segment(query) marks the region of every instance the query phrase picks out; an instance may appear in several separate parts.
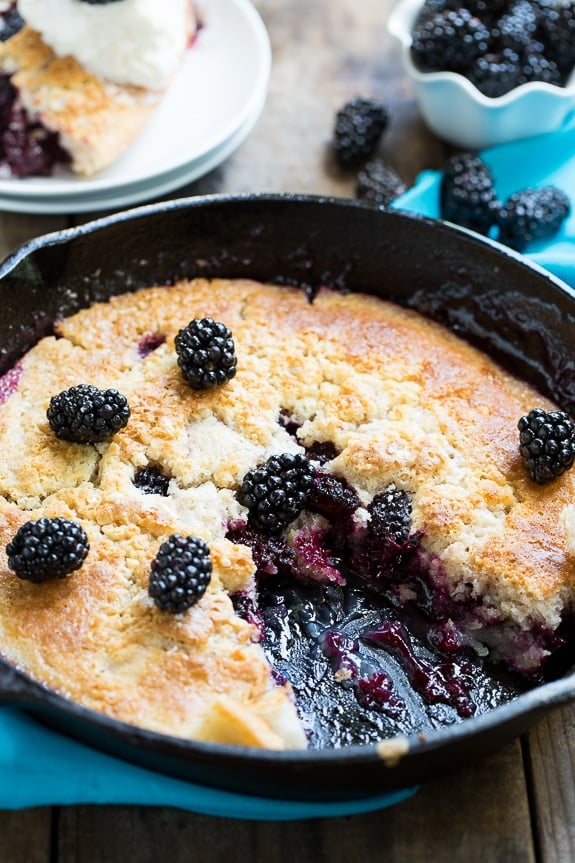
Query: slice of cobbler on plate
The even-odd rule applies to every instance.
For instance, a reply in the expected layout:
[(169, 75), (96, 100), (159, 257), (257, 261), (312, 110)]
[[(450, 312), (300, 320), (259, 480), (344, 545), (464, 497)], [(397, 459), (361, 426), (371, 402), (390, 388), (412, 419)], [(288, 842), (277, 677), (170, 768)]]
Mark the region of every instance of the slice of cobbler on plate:
[(2, 26), (0, 32), (0, 164), (5, 176), (49, 176), (57, 163), (67, 164), (76, 175), (89, 177), (113, 163), (137, 137), (151, 118), (183, 60), (187, 48), (196, 30), (196, 19), (191, 0), (173, 0), (167, 5), (148, 0), (18, 0), (17, 4), (4, 2), (0, 8)]

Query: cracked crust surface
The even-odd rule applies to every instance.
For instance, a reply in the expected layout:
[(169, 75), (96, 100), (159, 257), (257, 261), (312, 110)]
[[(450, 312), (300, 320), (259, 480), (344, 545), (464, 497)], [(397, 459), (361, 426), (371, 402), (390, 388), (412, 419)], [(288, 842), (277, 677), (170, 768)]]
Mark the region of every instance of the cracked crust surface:
[[(226, 539), (226, 525), (246, 516), (234, 495), (245, 473), (274, 453), (293, 451), (317, 441), (333, 441), (339, 453), (326, 467), (354, 485), (364, 503), (392, 483), (412, 494), (413, 529), (423, 531), (422, 548), (446, 575), (452, 597), (469, 590), (503, 620), (527, 631), (536, 625), (555, 630), (564, 608), (573, 607), (575, 572), (569, 528), (575, 481), (573, 470), (544, 488), (529, 481), (518, 452), (517, 419), (535, 406), (552, 406), (528, 385), (509, 376), (491, 360), (432, 321), (372, 297), (322, 291), (311, 305), (302, 291), (252, 282), (196, 279), (115, 297), (58, 323), (56, 336), (45, 338), (23, 358), (18, 388), (0, 406), (0, 463), (0, 650), (9, 660), (69, 698), (124, 721), (180, 736), (271, 747), (306, 745), (289, 686), (276, 686), (252, 627), (234, 614), (230, 594), (254, 589), (251, 551)], [(92, 547), (83, 568), (66, 579), (37, 586), (20, 581), (8, 569), (4, 548), (19, 526), (29, 519), (57, 515), (73, 518), (84, 526)], [(161, 542), (174, 532), (200, 535), (211, 547), (215, 573), (205, 597), (185, 615), (173, 617), (157, 610), (147, 595), (148, 567)], [(55, 439), (45, 417), (50, 396), (80, 382), (117, 388), (127, 396), (132, 412), (130, 423), (109, 442), (87, 447)], [(189, 389), (180, 375), (172, 343), (177, 330), (196, 316), (222, 320), (233, 332), (238, 360), (237, 376), (221, 388), (200, 394)], [(139, 492), (132, 481), (137, 468), (158, 465), (171, 479), (167, 497)], [(279, 421), (283, 413), (299, 425), (299, 444)], [(139, 347), (147, 342), (159, 346), (146, 355)]]

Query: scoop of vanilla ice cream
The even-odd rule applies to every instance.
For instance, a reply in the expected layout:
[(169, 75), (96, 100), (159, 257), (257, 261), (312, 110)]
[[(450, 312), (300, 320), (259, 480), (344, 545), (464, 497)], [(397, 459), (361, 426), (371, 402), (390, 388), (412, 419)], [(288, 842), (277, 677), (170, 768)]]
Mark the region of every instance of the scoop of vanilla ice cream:
[(191, 0), (114, 0), (110, 2), (93, 4), (79, 0), (18, 0), (18, 10), (26, 23), (40, 34), (45, 42), (60, 56), (72, 55), (91, 73), (119, 84), (140, 86), (152, 89), (161, 89), (165, 87), (180, 64), (192, 33)]

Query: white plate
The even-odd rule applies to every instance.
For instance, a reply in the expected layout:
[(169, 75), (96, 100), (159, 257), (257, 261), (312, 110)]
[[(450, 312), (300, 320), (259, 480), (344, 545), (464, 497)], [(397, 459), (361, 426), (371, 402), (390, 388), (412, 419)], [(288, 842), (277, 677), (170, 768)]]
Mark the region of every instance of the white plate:
[(255, 111), (230, 138), (205, 156), (174, 171), (169, 171), (155, 178), (150, 182), (137, 183), (82, 196), (55, 196), (38, 198), (0, 194), (0, 211), (42, 214), (75, 213), (114, 209), (157, 198), (189, 183), (212, 170), (232, 154), (247, 136), (257, 121), (263, 106), (263, 101)]
[(66, 196), (71, 197), (113, 190), (139, 183), (147, 184), (162, 175), (179, 170), (183, 172), (194, 163), (204, 158), (234, 135), (262, 106), (267, 92), (271, 63), (271, 51), (268, 34), (259, 15), (248, 0), (202, 0), (201, 12), (204, 23), (186, 57), (184, 64), (149, 124), (132, 146), (112, 166), (90, 179), (80, 179), (66, 169), (60, 167), (54, 176), (0, 180), (0, 195), (39, 200)]

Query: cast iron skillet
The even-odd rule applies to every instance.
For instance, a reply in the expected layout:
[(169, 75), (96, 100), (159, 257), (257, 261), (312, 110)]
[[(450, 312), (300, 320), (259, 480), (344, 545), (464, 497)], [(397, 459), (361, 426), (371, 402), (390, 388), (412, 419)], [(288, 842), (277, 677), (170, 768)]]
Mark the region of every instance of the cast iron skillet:
[[(575, 293), (567, 286), (499, 245), (441, 223), (400, 212), (385, 212), (350, 202), (294, 196), (246, 196), (184, 199), (137, 209), (31, 241), (0, 265), (0, 372), (6, 369), (37, 339), (50, 331), (54, 318), (115, 294), (183, 276), (247, 277), (304, 286), (311, 292), (320, 285), (373, 293), (419, 309), (451, 326), (558, 401), (563, 408), (575, 414), (575, 370), (572, 335), (575, 318)], [(372, 745), (282, 753), (201, 743), (169, 737), (123, 724), (85, 709), (35, 683), (7, 663), (0, 661), (0, 700), (23, 707), (53, 727), (122, 758), (174, 776), (223, 789), (288, 799), (347, 800), (417, 784), (485, 755), (521, 733), (550, 710), (575, 698), (575, 670), (568, 660), (561, 675), (479, 716), (408, 740), (401, 758), (388, 760)]]

